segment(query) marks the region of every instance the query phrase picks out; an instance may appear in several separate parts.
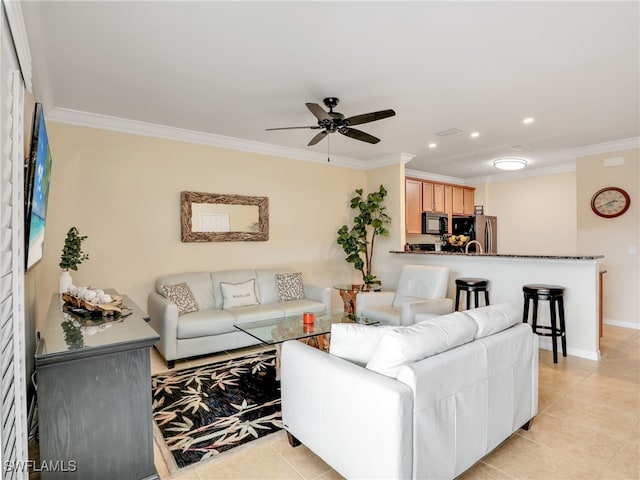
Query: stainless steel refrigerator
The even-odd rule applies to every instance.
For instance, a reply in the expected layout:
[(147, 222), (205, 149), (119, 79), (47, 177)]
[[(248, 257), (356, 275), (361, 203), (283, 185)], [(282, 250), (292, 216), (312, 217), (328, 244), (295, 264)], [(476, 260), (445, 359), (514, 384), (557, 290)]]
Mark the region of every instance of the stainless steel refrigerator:
[[(474, 216), (454, 216), (452, 219), (452, 231), (453, 235), (463, 235), (468, 236), (473, 240), (478, 241), (482, 246), (484, 253), (497, 253), (497, 217), (484, 215), (476, 215)], [(474, 244), (470, 246), (469, 251), (474, 252), (478, 250), (474, 247), (478, 246)]]

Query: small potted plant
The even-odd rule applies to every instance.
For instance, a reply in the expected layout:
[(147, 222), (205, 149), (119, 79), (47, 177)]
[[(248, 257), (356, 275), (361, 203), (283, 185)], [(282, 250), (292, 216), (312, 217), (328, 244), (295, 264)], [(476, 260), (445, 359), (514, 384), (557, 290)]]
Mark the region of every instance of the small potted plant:
[(65, 240), (59, 265), (63, 270), (60, 277), (59, 284), (59, 293), (64, 293), (72, 283), (72, 279), (69, 270), (77, 271), (79, 265), (90, 257), (82, 251), (82, 242), (88, 237), (81, 235), (76, 227), (71, 227), (68, 232)]

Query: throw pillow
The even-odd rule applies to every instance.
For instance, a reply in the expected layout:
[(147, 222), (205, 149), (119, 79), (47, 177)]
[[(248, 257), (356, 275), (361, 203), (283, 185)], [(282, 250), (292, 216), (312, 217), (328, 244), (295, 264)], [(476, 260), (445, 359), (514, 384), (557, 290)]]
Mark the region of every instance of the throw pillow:
[(235, 284), (222, 282), (220, 283), (223, 299), (222, 309), (226, 309), (243, 306), (256, 305), (258, 303), (255, 291), (255, 279), (251, 279), (243, 283)]
[(468, 316), (461, 312), (456, 312), (443, 317), (440, 321), (434, 320), (396, 329), (388, 332), (384, 336), (366, 366), (366, 368), (395, 379), (402, 365), (429, 357), (474, 340), (474, 336), (477, 330), (477, 325)]
[(302, 273), (298, 272), (296, 273), (276, 274), (276, 282), (278, 289), (280, 303), (281, 302), (292, 300), (303, 299), (304, 295), (303, 282)]
[(199, 307), (194, 297), (192, 292), (187, 283), (178, 283), (180, 284), (168, 285), (163, 285), (161, 289), (165, 297), (175, 303), (178, 309), (178, 315), (182, 315), (194, 312), (199, 311)]
[(329, 353), (333, 355), (362, 366), (366, 365), (375, 351), (384, 335), (389, 331), (398, 328), (393, 326), (384, 326), (364, 325), (349, 323), (336, 323), (331, 326), (331, 339)]

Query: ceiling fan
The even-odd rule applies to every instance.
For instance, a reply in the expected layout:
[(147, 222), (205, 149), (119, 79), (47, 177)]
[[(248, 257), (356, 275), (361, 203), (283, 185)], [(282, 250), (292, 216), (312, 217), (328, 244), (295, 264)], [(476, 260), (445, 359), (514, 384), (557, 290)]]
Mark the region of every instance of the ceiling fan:
[(323, 99), (324, 104), (329, 110), (328, 112), (316, 103), (306, 103), (306, 106), (317, 119), (317, 125), (309, 126), (291, 127), (269, 128), (265, 130), (269, 131), (274, 130), (297, 129), (322, 129), (322, 131), (313, 137), (307, 146), (311, 146), (316, 144), (326, 137), (328, 134), (337, 132), (351, 138), (373, 144), (379, 143), (380, 139), (365, 132), (351, 127), (352, 126), (371, 122), (391, 117), (395, 115), (395, 111), (391, 109), (352, 116), (347, 118), (341, 113), (332, 111), (339, 103), (338, 97), (328, 97)]

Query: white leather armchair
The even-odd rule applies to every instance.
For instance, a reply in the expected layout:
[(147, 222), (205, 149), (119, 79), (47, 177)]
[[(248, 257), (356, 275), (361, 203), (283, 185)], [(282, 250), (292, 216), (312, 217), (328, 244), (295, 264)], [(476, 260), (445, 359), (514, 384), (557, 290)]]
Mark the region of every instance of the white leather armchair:
[(427, 313), (435, 315), (443, 315), (453, 312), (453, 300), (446, 297), (448, 284), (449, 268), (421, 265), (403, 265), (397, 287), (395, 292), (362, 292), (357, 295), (356, 304), (356, 314), (368, 317), (379, 321), (383, 324), (392, 325), (410, 325), (415, 323), (415, 315), (419, 313)]

